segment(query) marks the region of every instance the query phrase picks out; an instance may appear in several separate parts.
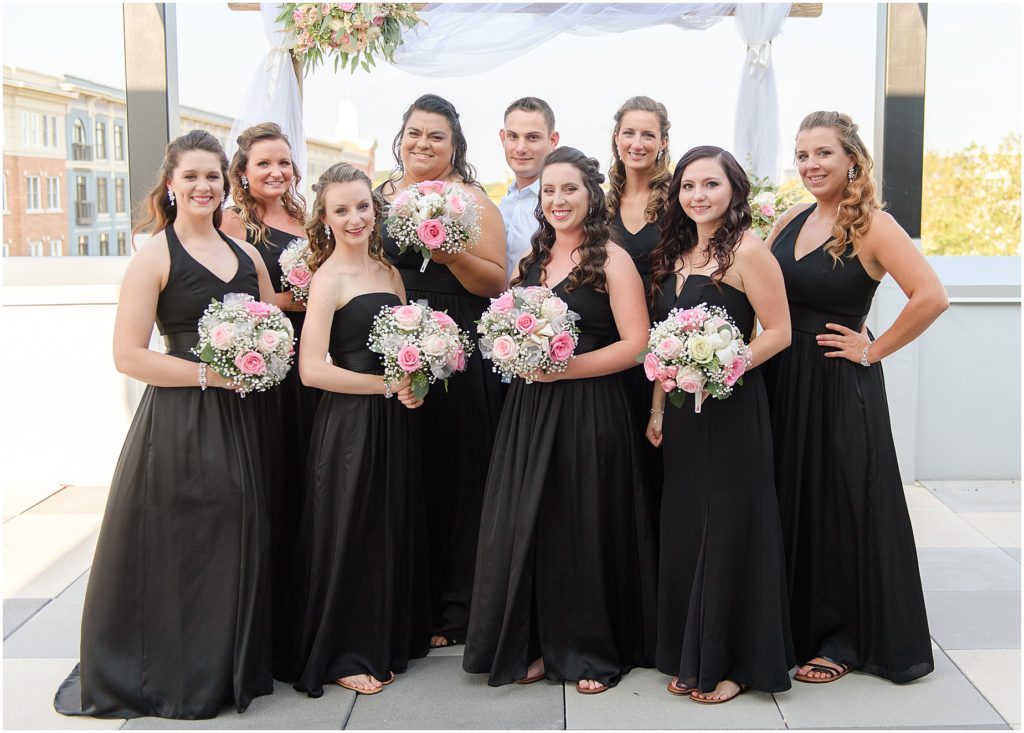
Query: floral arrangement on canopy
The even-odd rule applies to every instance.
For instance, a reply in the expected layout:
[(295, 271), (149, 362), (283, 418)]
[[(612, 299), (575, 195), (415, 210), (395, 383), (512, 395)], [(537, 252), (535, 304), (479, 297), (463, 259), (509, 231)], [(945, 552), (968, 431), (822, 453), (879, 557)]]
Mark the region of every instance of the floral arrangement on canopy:
[(285, 23), (285, 33), (294, 37), (293, 56), (302, 62), (305, 74), (327, 58), (333, 58), (335, 70), (348, 67), (352, 74), (359, 65), (367, 72), (376, 62), (375, 57), (382, 55), (388, 62), (394, 62), (394, 53), (402, 43), (403, 29), (410, 29), (423, 21), (415, 11), (412, 4), (404, 3), (283, 3), (277, 21)]
[(777, 221), (783, 213), (799, 201), (804, 191), (800, 188), (796, 188), (785, 191), (780, 190), (779, 186), (766, 177), (759, 177), (751, 169), (746, 172), (751, 185), (749, 200), (752, 217), (752, 223), (751, 227), (761, 239), (766, 239)]

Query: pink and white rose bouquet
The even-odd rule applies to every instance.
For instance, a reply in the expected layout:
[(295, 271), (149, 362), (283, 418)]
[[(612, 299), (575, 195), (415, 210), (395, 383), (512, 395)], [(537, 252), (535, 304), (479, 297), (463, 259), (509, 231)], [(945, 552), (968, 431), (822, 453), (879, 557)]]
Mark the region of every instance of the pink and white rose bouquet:
[(567, 303), (549, 289), (538, 286), (517, 286), (492, 299), (490, 305), (477, 322), (482, 356), (492, 361), (494, 371), (507, 383), (514, 377), (524, 377), (529, 384), (531, 380), (528, 375), (538, 370), (548, 374), (564, 372), (575, 352), (579, 337), (578, 314), (568, 309)]
[(388, 234), (395, 239), (402, 253), (411, 247), (424, 257), (421, 272), (425, 269), (434, 252), (438, 250), (453, 254), (461, 253), (478, 242), (480, 235), (480, 208), (473, 195), (459, 184), (440, 181), (425, 181), (410, 186), (397, 194), (390, 206), (388, 217), (385, 222)]
[(655, 324), (651, 330), (647, 349), (637, 357), (643, 364), (647, 378), (652, 381), (658, 381), (674, 406), (681, 407), (687, 394), (695, 395), (695, 412), (699, 413), (705, 393), (717, 399), (726, 399), (731, 395), (734, 385), (742, 383), (742, 376), (750, 363), (750, 351), (741, 333), (724, 308), (703, 303), (691, 308), (673, 308), (664, 321)]
[(395, 382), (406, 376), (410, 377), (414, 394), (420, 399), (426, 396), (430, 386), (438, 379), (442, 379), (446, 390), (448, 378), (454, 373), (465, 371), (468, 358), (474, 347), (469, 334), (459, 328), (455, 321), (444, 312), (431, 309), (425, 300), (400, 306), (384, 306), (374, 319), (368, 341), (370, 350), (381, 355), (384, 366), (384, 378), (389, 383)]
[(279, 263), (282, 269), (281, 285), (292, 292), (293, 302), (307, 303), (309, 292), (309, 285), (312, 278), (312, 274), (309, 264), (310, 253), (307, 240), (303, 238), (296, 238), (286, 247), (279, 257)]
[(747, 173), (751, 186), (748, 202), (750, 206), (752, 219), (751, 227), (761, 239), (766, 239), (770, 233), (776, 221), (801, 198), (802, 189), (794, 187), (783, 190), (767, 177), (759, 177), (749, 170)]
[(242, 397), (249, 392), (269, 389), (282, 381), (292, 366), (294, 351), (294, 334), (292, 324), (275, 305), (256, 300), (249, 294), (231, 293), (224, 296), (223, 301), (212, 300), (198, 322), (199, 341), (192, 351), (214, 371), (230, 380), (237, 386)]

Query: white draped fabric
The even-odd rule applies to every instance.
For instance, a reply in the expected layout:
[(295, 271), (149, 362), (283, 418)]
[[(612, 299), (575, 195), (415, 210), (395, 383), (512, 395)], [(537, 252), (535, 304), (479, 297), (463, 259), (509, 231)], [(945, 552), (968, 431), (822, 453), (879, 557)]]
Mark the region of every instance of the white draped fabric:
[(271, 48), (255, 71), (245, 94), (241, 108), (233, 123), (226, 150), (229, 160), (237, 148), (236, 137), (246, 128), (260, 122), (274, 122), (279, 124), (291, 143), (293, 164), (300, 173), (305, 174), (307, 158), (302, 108), (302, 96), (293, 70), (290, 49), (294, 44), (294, 39), (283, 33), (284, 23), (275, 21), (281, 10), (277, 4), (262, 4), (261, 9), (266, 35)]
[(752, 168), (758, 176), (778, 180), (779, 115), (777, 89), (771, 56), (772, 42), (779, 34), (790, 9), (790, 3), (752, 3), (737, 5), (735, 11), (738, 31), (747, 46), (747, 51), (737, 104), (733, 153), (742, 166)]

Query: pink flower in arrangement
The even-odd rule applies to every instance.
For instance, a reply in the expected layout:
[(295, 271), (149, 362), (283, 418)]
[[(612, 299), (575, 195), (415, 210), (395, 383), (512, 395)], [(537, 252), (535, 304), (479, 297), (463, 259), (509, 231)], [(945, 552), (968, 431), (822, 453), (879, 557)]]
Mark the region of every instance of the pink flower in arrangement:
[(457, 195), (453, 195), (449, 197), (448, 204), (448, 208), (451, 215), (457, 218), (465, 212), (466, 204), (463, 198)]
[(463, 372), (466, 368), (465, 350), (460, 346), (450, 360), (448, 361), (447, 366), (454, 371)]
[(775, 216), (775, 210), (773, 206), (766, 204), (761, 204), (760, 209), (763, 216), (771, 218)]
[(267, 330), (260, 335), (260, 347), (266, 352), (272, 352), (277, 349), (281, 339), (281, 335), (277, 331)]
[(312, 276), (309, 271), (309, 270), (303, 267), (295, 267), (287, 274), (287, 280), (290, 285), (300, 288), (308, 286)]
[(293, 12), (293, 19), (294, 23), (299, 24), (303, 23), (305, 19), (305, 11), (300, 8), (296, 8)]
[(514, 297), (510, 291), (507, 291), (497, 298), (492, 300), (490, 308), (492, 312), (499, 314), (505, 314), (512, 310), (514, 306)]
[(407, 373), (411, 373), (416, 371), (420, 368), (421, 364), (419, 349), (414, 346), (408, 345), (403, 347), (398, 351), (397, 358), (398, 364), (401, 369)]
[(443, 194), (445, 189), (446, 183), (442, 181), (425, 181), (417, 184), (416, 183), (419, 193), (424, 194), (434, 193)]
[(669, 393), (676, 389), (677, 385), (675, 381), (671, 379), (661, 381), (662, 388), (665, 393)]
[(386, 19), (382, 16), (375, 16), (373, 19), (373, 24), (377, 26), (383, 26)]
[(659, 370), (659, 360), (656, 354), (652, 352), (646, 355), (643, 364), (646, 376), (650, 381), (654, 381), (657, 377)]
[(706, 311), (702, 308), (696, 307), (677, 312), (675, 318), (684, 331), (691, 332), (699, 329), (707, 317)]
[(417, 235), (426, 248), (432, 250), (438, 249), (444, 243), (447, 233), (443, 224), (438, 219), (427, 219), (420, 224), (417, 229)]
[(339, 6), (342, 11), (349, 12), (353, 11), (356, 7), (356, 3), (339, 3)]
[(575, 348), (575, 345), (571, 336), (568, 332), (562, 332), (551, 339), (549, 346), (549, 355), (552, 360), (556, 362), (565, 362), (571, 357)]
[(254, 351), (250, 351), (243, 354), (238, 354), (235, 358), (234, 362), (236, 367), (244, 374), (249, 375), (260, 375), (264, 373), (266, 369), (266, 363), (262, 355)]
[(512, 337), (508, 335), (501, 335), (494, 339), (492, 350), (493, 357), (498, 360), (503, 361), (509, 360), (514, 358), (518, 352), (518, 347)]
[(418, 328), (421, 323), (423, 312), (421, 306), (414, 304), (400, 306), (394, 306), (392, 309), (397, 324), (400, 329), (408, 331)]
[(230, 323), (221, 323), (210, 330), (210, 341), (212, 346), (219, 350), (226, 350), (232, 345), (234, 338), (234, 326)]
[(661, 340), (657, 345), (655, 350), (660, 357), (667, 359), (671, 359), (677, 356), (681, 351), (683, 347), (683, 342), (678, 338), (674, 336), (670, 336)]
[(275, 313), (279, 312), (279, 309), (274, 305), (261, 301), (249, 301), (244, 303), (244, 308), (249, 314), (258, 318), (262, 318)]
[(692, 394), (702, 391), (706, 382), (706, 379), (702, 371), (693, 367), (684, 367), (677, 376), (677, 386), (685, 392)]
[(724, 381), (725, 385), (730, 387), (734, 386), (741, 376), (745, 373), (746, 367), (746, 360), (737, 356), (727, 368), (726, 366)]
[(323, 3), (325, 4), (321, 4), (321, 11), (324, 16), (326, 16), (330, 14), (331, 9), (331, 5), (329, 4)]
[(671, 379), (675, 379), (679, 371), (679, 367), (675, 365), (671, 365), (664, 367), (658, 367), (656, 377), (657, 379), (662, 381)]
[(537, 324), (537, 320), (536, 317), (529, 313), (522, 313), (517, 317), (515, 327), (520, 333), (527, 334), (532, 333)]
[(432, 317), (435, 323), (443, 328), (448, 327), (457, 326), (456, 322), (452, 318), (442, 311), (432, 311)]
[(395, 198), (392, 203), (392, 209), (401, 209), (408, 205), (412, 197), (412, 195), (407, 191), (401, 191)]

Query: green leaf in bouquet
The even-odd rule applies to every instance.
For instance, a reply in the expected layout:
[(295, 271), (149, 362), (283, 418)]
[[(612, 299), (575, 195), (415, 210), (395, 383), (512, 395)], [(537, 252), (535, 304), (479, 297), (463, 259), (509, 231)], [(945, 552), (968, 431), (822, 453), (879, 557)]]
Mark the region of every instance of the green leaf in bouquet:
[(424, 399), (429, 390), (429, 382), (426, 376), (420, 372), (416, 372), (411, 379), (411, 384), (414, 395), (418, 400)]
[(647, 354), (652, 353), (649, 347), (639, 354), (634, 360), (638, 363), (643, 363)]
[(679, 390), (674, 390), (668, 394), (669, 400), (674, 407), (681, 408), (684, 404), (686, 393)]
[(208, 363), (213, 363), (216, 357), (216, 355), (212, 347), (208, 344), (206, 344), (203, 349), (199, 357), (203, 362)]
[[(286, 21), (292, 17), (296, 4), (294, 3), (284, 3), (280, 5), (281, 11), (276, 20), (277, 22)], [(293, 23), (286, 24), (290, 27)]]

